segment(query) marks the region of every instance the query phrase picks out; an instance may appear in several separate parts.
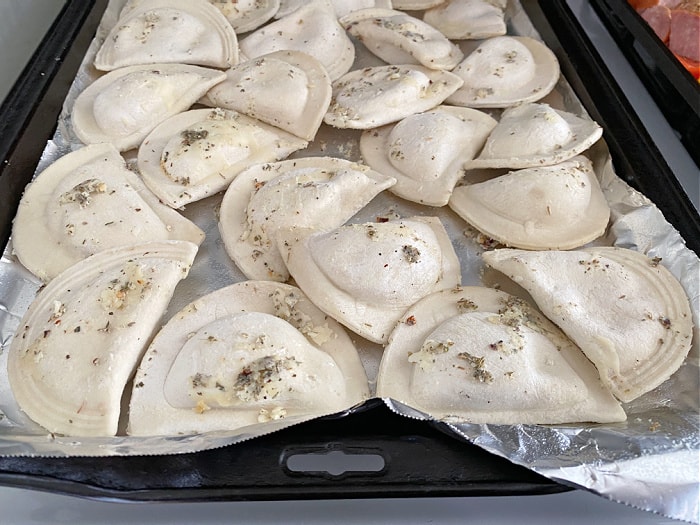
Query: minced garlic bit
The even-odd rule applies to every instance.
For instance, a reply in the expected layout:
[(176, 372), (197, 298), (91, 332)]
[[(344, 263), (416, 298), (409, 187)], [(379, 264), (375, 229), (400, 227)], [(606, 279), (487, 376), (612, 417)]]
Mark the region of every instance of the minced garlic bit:
[(415, 363), (424, 371), (430, 370), (436, 361), (436, 356), (442, 354), (447, 353), (454, 344), (454, 342), (450, 340), (444, 342), (432, 340), (426, 340), (419, 351), (409, 355), (408, 360), (411, 363)]
[(275, 290), (270, 296), (273, 302), (274, 314), (275, 316), (288, 322), (313, 343), (320, 346), (336, 337), (335, 332), (326, 324), (319, 326), (314, 325), (310, 316), (295, 307), (301, 298), (294, 292), (285, 293), (283, 290)]
[(76, 203), (82, 208), (89, 206), (92, 202), (92, 195), (107, 192), (107, 187), (105, 183), (97, 179), (92, 178), (84, 181), (78, 184), (68, 191), (62, 194), (59, 199), (60, 204)]
[(268, 422), (273, 420), (277, 420), (285, 418), (287, 414), (287, 410), (283, 407), (276, 407), (270, 410), (264, 408), (260, 409), (258, 416), (258, 422), (263, 423)]
[(151, 281), (143, 276), (141, 267), (136, 264), (130, 264), (121, 271), (123, 279), (116, 278), (112, 280), (106, 289), (101, 292), (99, 301), (106, 312), (126, 308), (130, 297), (137, 295), (143, 299), (143, 292), (150, 287)]
[(475, 356), (466, 352), (459, 352), (458, 357), (467, 361), (472, 367), (474, 371), (473, 376), (474, 378), (483, 383), (493, 383), (494, 379), (493, 375), (484, 368), (485, 364), (485, 358)]
[(282, 384), (285, 371), (293, 375), (293, 371), (300, 363), (293, 357), (286, 357), (266, 356), (252, 362), (239, 373), (233, 386), (236, 395), (241, 401), (248, 402), (275, 399), (286, 386)]

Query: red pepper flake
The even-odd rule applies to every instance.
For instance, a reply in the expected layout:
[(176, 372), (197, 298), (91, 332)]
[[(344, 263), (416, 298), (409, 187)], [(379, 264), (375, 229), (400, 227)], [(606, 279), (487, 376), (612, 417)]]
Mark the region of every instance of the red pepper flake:
[(416, 320), (415, 316), (412, 315), (408, 317), (405, 322), (407, 325), (411, 326), (415, 325), (417, 321)]

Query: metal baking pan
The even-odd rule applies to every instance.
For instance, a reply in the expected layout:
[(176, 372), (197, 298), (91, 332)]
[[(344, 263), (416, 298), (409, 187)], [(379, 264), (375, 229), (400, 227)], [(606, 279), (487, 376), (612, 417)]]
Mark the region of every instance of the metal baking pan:
[(691, 157), (700, 166), (700, 89), (700, 84), (681, 64), (658, 37), (647, 23), (629, 4), (626, 0), (592, 0), (592, 5), (628, 60), (633, 66), (638, 75), (671, 125), (677, 132)]
[[(110, 457), (0, 457), (0, 484), (96, 498), (127, 501), (266, 500), (326, 498), (548, 494), (570, 489), (488, 452), (459, 438), (447, 425), (410, 419), (393, 413), (379, 400), (373, 400), (351, 413), (315, 420), (228, 447), (201, 452), (162, 456)], [(521, 2), (546, 43), (557, 54), (563, 72), (592, 117), (602, 125), (618, 175), (653, 200), (696, 253), (700, 251), (700, 223), (688, 199), (568, 7), (562, 3)], [(4, 247), (22, 190), (32, 176), (47, 140), (52, 136), (62, 102), (105, 8), (106, 0), (69, 1), (0, 111), (0, 156), (0, 230)], [(298, 457), (331, 457), (332, 453), (350, 460), (346, 467), (335, 472), (325, 466), (296, 468), (293, 460)]]

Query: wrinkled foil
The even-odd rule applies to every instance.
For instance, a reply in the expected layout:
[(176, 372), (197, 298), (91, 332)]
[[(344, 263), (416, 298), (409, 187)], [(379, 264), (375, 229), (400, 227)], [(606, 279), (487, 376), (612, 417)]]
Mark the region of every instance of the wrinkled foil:
[[(626, 405), (627, 421), (614, 424), (537, 425), (442, 424), (449, 433), (563, 484), (586, 489), (612, 500), (680, 520), (698, 522), (699, 509), (700, 434), (699, 401), (700, 383), (698, 337), (700, 301), (700, 261), (653, 203), (615, 175), (607, 146), (602, 139), (586, 153), (590, 157), (612, 210), (610, 231), (595, 243), (625, 247), (656, 257), (679, 279), (690, 299), (695, 325), (693, 349), (680, 370), (660, 387)], [(11, 240), (0, 260), (0, 456), (110, 456), (174, 454), (224, 447), (308, 421), (313, 416), (283, 419), (238, 430), (165, 437), (76, 438), (50, 434), (27, 418), (15, 403), (7, 379), (7, 351), (24, 314), (41, 285), (13, 256)], [(189, 205), (182, 212), (207, 233), (188, 278), (180, 283), (162, 323), (193, 300), (219, 288), (246, 279), (225, 253), (215, 221), (221, 194)], [(460, 259), (463, 285), (482, 285), (481, 249), (472, 230), (448, 208), (431, 209), (404, 201), (383, 192), (350, 222), (374, 221), (377, 217), (405, 217), (413, 215), (436, 215), (443, 221)], [(112, 0), (68, 95), (55, 136), (48, 142), (37, 169), (37, 174), (57, 158), (81, 146), (71, 129), (70, 110), (77, 94), (98, 76), (90, 64), (105, 34), (114, 23), (123, 0)], [(357, 130), (335, 130), (323, 125), (313, 144), (295, 156), (328, 155), (360, 161)], [(553, 92), (542, 101), (580, 115), (587, 114), (565, 79), (561, 79)], [(353, 336), (373, 389), (383, 348)], [(507, 13), (509, 33), (535, 37), (539, 36), (517, 1), (510, 1)], [(426, 420), (431, 417), (387, 398), (385, 404), (402, 416)], [(378, 62), (359, 46), (356, 68)], [(476, 43), (464, 42), (466, 53)]]

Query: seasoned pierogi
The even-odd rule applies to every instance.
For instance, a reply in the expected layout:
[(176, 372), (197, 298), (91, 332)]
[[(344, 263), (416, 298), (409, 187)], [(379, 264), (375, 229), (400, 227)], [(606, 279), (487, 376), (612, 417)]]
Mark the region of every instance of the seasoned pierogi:
[(419, 64), (431, 69), (452, 70), (464, 57), (460, 48), (439, 31), (421, 20), (400, 11), (390, 9), (368, 8), (354, 11), (338, 20), (348, 32), (362, 42), (367, 49), (389, 64)]
[(348, 409), (370, 397), (367, 377), (354, 345), (343, 329), (314, 306), (298, 288), (283, 283), (244, 281), (218, 290), (198, 299), (173, 316), (157, 335), (148, 349), (136, 373), (130, 405), (128, 433), (132, 435), (170, 435), (221, 430), (233, 430), (252, 425), (283, 420), (299, 421)]
[(465, 163), (465, 169), (494, 168), (509, 168), (514, 169), (556, 164), (580, 154), (594, 144), (602, 135), (602, 129), (595, 121), (564, 111), (555, 109), (545, 103), (527, 103), (504, 110), (497, 125), (492, 131), (479, 155), (473, 160)]
[(506, 1), (497, 2), (493, 0), (446, 0), (439, 5), (425, 11), (423, 20), (441, 32), (448, 38), (456, 40), (469, 39), (485, 39), (491, 37), (505, 35), (507, 31), (504, 12)]
[(109, 248), (139, 244), (149, 241), (184, 240), (200, 245), (204, 237), (202, 230), (177, 212), (164, 205), (144, 185), (139, 176), (127, 168), (124, 160), (111, 144), (99, 144), (84, 147), (60, 158), (39, 174), (25, 190), (19, 205), (13, 224), (12, 236), (14, 253), (25, 267), (42, 280), (48, 281), (73, 264), (91, 255)]
[(189, 64), (217, 68), (226, 68), (238, 63), (238, 44), (234, 29), (219, 10), (206, 0), (138, 0), (124, 7), (117, 22), (105, 38), (94, 59), (96, 69), (107, 71), (133, 65), (166, 63)]
[(464, 81), (463, 85), (447, 99), (448, 103), (461, 106), (480, 108), (492, 108), (507, 107), (539, 100), (551, 92), (560, 76), (559, 62), (553, 52), (543, 43), (533, 38), (518, 36), (502, 36), (486, 39), (451, 71)]
[(397, 178), (397, 183), (389, 189), (398, 196), (411, 201), (432, 206), (443, 206), (447, 203), (457, 182), (464, 175), (463, 165), (479, 152), (497, 121), (485, 113), (472, 109), (441, 105), (429, 111), (409, 116), (395, 124), (364, 131), (360, 140), (360, 148), (363, 159), (376, 170)]
[(256, 58), (274, 51), (287, 50), (301, 51), (316, 58), (324, 67), (333, 81), (351, 69), (355, 56), (355, 50), (352, 42), (338, 21), (332, 7), (321, 0), (314, 0), (305, 4), (288, 15), (257, 30), (240, 41), (240, 50), (247, 60)]
[(125, 151), (139, 146), (144, 138), (159, 124), (168, 118), (189, 108), (211, 88), (227, 78), (224, 72), (192, 65), (176, 64), (156, 64), (125, 67), (110, 72), (99, 78), (82, 91), (75, 100), (71, 115), (72, 126), (79, 140), (86, 144), (110, 142), (120, 151)]
[(342, 159), (327, 157), (310, 157), (253, 166), (242, 173), (232, 182), (223, 198), (219, 215), (219, 229), (226, 251), (243, 273), (250, 279), (286, 281), (290, 275), (277, 247), (276, 234), (278, 229), (299, 226), (328, 231), (342, 225), (358, 212), (378, 194), (396, 183), (394, 178), (372, 170), (366, 166)]
[(329, 105), (332, 91), (330, 78), (322, 64), (315, 58), (303, 52), (284, 50), (270, 53), (242, 63), (228, 70), (226, 80), (212, 88), (200, 102), (210, 106), (234, 110), (257, 119), (307, 140), (313, 140)]
[(529, 251), (506, 249), (483, 253), (483, 259), (487, 264), (502, 272), (528, 291), (542, 311), (578, 345), (597, 368), (603, 382), (619, 400), (629, 402), (655, 388), (668, 379), (681, 366), (691, 347), (693, 323), (689, 301), (680, 283), (659, 261), (629, 249), (613, 247), (597, 247), (572, 251)]
[(410, 115), (431, 109), (439, 105), (462, 84), (462, 80), (450, 72), (438, 70), (431, 70), (422, 66), (409, 64), (368, 67), (360, 70), (353, 70), (333, 83), (333, 93), (329, 109), (324, 118), (324, 122), (337, 128), (368, 129), (398, 121)]
[(385, 343), (392, 329), (409, 307), (421, 298), (435, 291), (452, 287), (460, 283), (461, 277), (459, 262), (451, 242), (439, 218), (421, 216), (386, 222), (373, 222), (345, 225), (329, 232), (300, 228), (280, 229), (277, 234), (278, 247), (291, 275), (297, 284), (318, 307), (356, 333), (373, 342)]
[(178, 114), (165, 121), (153, 130), (143, 142), (138, 153), (138, 167), (147, 186), (165, 203), (174, 208), (196, 201), (226, 189), (230, 183), (241, 171), (256, 163), (282, 160), (293, 152), (306, 147), (307, 141), (234, 111), (218, 109), (192, 110)]
[(599, 380), (595, 369), (576, 346), (550, 322), (525, 302), (504, 292), (482, 287), (459, 287), (428, 295), (407, 311), (393, 332), (384, 351), (377, 380), (377, 395), (394, 399), (436, 418), (457, 423), (522, 424), (553, 424), (587, 422), (615, 422), (627, 419), (624, 411)]
[(42, 289), (30, 306), (10, 347), (8, 358), (8, 375), (13, 394), (22, 411), (50, 432), (73, 436), (112, 436), (117, 433), (124, 387), (131, 377), (145, 349), (158, 326), (178, 282), (186, 277), (197, 252), (197, 245), (184, 241), (162, 241), (106, 250), (82, 260), (61, 273)]
[(570, 160), (554, 165), (512, 171), (506, 174), (480, 183), (463, 185), (455, 188), (449, 201), (450, 208), (471, 225), (490, 238), (506, 246), (534, 250), (558, 249), (563, 250), (579, 247), (603, 235), (609, 222), (610, 210), (590, 161), (586, 157), (578, 156)]

